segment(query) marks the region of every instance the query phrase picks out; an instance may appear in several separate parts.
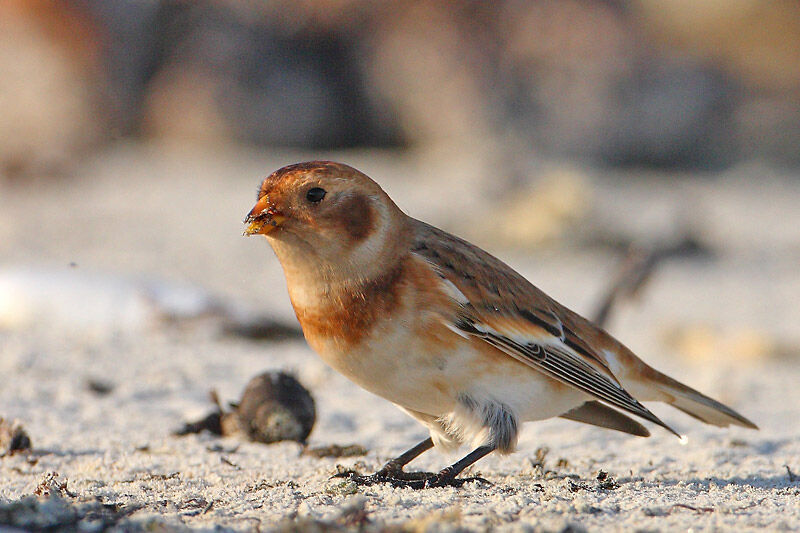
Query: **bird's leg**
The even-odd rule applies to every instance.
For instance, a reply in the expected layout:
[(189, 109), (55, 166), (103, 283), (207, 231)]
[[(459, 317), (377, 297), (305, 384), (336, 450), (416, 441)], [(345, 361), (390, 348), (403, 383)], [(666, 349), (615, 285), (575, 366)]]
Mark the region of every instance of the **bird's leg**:
[(462, 471), (494, 450), (494, 446), (483, 446), (479, 447), (460, 460), (435, 474), (430, 472), (404, 472), (403, 467), (421, 454), (433, 447), (433, 441), (428, 438), (396, 458), (389, 461), (379, 470), (373, 474), (364, 476), (353, 471), (343, 472), (333, 477), (346, 477), (359, 485), (373, 485), (379, 483), (388, 483), (396, 487), (418, 489), (450, 486), (455, 487), (462, 487), (465, 483), (475, 481), (489, 484), (488, 481), (480, 477), (456, 478)]
[(407, 473), (403, 471), (404, 466), (423, 453), (431, 449), (434, 445), (432, 439), (429, 437), (412, 448), (408, 450), (396, 458), (390, 460), (379, 470), (373, 476), (389, 479), (398, 479), (402, 480), (419, 479), (426, 479), (434, 474), (427, 472), (415, 472)]
[(496, 448), (493, 446), (482, 446), (475, 449), (462, 459), (440, 471), (438, 474), (425, 480), (423, 485), (419, 487), (415, 486), (411, 488), (426, 488), (452, 486), (453, 487), (460, 487), (465, 483), (473, 481), (477, 481), (489, 484), (488, 481), (480, 477), (456, 478), (462, 471), (480, 459), (492, 452)]
[(364, 476), (358, 474), (352, 471), (344, 472), (333, 477), (347, 477), (351, 480), (360, 485), (371, 485), (377, 483), (385, 482), (394, 483), (395, 481), (424, 480), (436, 475), (430, 472), (417, 472), (407, 473), (403, 471), (404, 466), (423, 453), (429, 450), (433, 447), (433, 440), (429, 437), (397, 457), (387, 462), (383, 467), (373, 474)]

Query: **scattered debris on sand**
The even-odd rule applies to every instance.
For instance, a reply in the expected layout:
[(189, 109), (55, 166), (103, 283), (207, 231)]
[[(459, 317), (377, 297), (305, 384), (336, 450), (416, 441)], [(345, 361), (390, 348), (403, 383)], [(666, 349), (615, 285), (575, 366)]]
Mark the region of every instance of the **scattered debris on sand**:
[(10, 502), (0, 502), (0, 526), (11, 526), (16, 531), (103, 531), (113, 527), (118, 527), (120, 531), (164, 530), (152, 527), (155, 523), (135, 523), (126, 518), (142, 507), (134, 505), (119, 505), (111, 503), (103, 503), (95, 499), (74, 502), (55, 495), (45, 497), (27, 496), (19, 500)]
[(302, 454), (319, 458), (328, 458), (359, 457), (367, 455), (367, 449), (359, 444), (345, 445), (338, 445), (335, 444), (313, 448), (306, 448)]
[(54, 496), (63, 497), (67, 496), (73, 498), (78, 495), (68, 489), (68, 481), (66, 478), (62, 478), (58, 472), (48, 472), (33, 492), (37, 496), (46, 497), (50, 497)]

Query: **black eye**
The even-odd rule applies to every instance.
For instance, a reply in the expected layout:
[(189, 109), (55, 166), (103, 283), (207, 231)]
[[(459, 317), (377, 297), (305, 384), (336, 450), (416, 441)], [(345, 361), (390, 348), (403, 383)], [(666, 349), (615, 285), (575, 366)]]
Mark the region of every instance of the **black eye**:
[(325, 197), (326, 193), (324, 189), (317, 187), (309, 189), (306, 195), (307, 200), (313, 203), (319, 202)]

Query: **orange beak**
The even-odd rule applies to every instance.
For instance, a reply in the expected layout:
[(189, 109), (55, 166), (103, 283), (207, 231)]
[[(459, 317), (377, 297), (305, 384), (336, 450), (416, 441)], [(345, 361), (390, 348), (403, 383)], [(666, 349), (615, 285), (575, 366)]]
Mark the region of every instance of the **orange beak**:
[(261, 234), (267, 235), (281, 225), (288, 218), (277, 212), (272, 205), (271, 207), (267, 194), (260, 199), (246, 217), (244, 221), (248, 226), (244, 232), (246, 236)]

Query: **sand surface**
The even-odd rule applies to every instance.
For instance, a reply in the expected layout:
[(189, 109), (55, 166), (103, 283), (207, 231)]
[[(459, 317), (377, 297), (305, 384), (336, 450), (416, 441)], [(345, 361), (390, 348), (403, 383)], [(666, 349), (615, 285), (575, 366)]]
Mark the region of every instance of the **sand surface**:
[[(332, 477), (339, 464), (368, 472), (425, 437), (423, 429), (388, 402), (368, 394), (325, 366), (301, 340), (254, 340), (224, 333), (221, 315), (257, 313), (292, 322), (280, 268), (264, 241), (240, 237), (242, 216), (251, 207), (258, 183), (267, 171), (309, 155), (244, 152), (199, 153), (123, 146), (83, 165), (74, 178), (0, 185), (0, 289), (9, 272), (26, 272), (15, 300), (0, 303), (0, 417), (19, 420), (33, 440), (33, 451), (0, 458), (0, 525), (77, 524), (79, 528), (269, 530), (279, 527), (398, 527), (410, 530), (616, 530), (800, 530), (800, 179), (749, 166), (700, 180), (643, 178), (634, 184), (618, 176), (586, 175), (592, 195), (583, 226), (624, 239), (659, 240), (694, 227), (714, 255), (676, 260), (663, 265), (637, 301), (625, 304), (608, 324), (611, 331), (654, 366), (732, 406), (760, 425), (761, 431), (711, 428), (663, 405), (652, 409), (689, 438), (687, 446), (655, 427), (647, 440), (558, 420), (525, 425), (516, 455), (484, 458), (471, 470), (493, 484), (415, 491), (379, 486), (362, 488)], [(507, 260), (549, 294), (579, 312), (590, 313), (621, 259), (605, 247), (574, 244), (542, 249), (505, 248), (474, 228), (475, 215), (503, 209), (490, 180), (421, 158), (353, 153), (332, 156), (358, 166), (382, 182), (400, 205), (414, 215), (464, 234)], [(209, 390), (215, 388), (224, 401), (237, 400), (249, 378), (269, 369), (292, 370), (317, 400), (317, 421), (308, 445), (359, 444), (368, 449), (365, 457), (320, 459), (306, 455), (296, 442), (265, 445), (204, 434), (176, 437), (171, 432), (210, 411)], [(431, 451), (412, 464), (420, 469), (435, 470), (459, 458)], [(38, 279), (56, 280), (50, 297), (35, 294)], [(31, 496), (53, 472), (49, 485), (58, 499)], [(188, 286), (178, 304), (162, 294)], [(91, 391), (90, 381), (110, 386), (107, 395)]]

